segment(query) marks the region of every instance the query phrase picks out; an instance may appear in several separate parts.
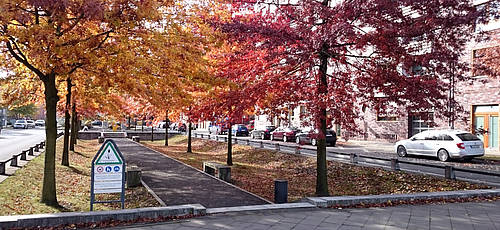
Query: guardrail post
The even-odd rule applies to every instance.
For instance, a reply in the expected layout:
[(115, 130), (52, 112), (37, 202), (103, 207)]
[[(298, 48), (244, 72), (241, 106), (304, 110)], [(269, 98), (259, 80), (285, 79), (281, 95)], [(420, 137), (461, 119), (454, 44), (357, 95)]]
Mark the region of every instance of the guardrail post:
[(227, 137), (224, 137), (224, 142), (227, 142)]
[(391, 161), (391, 169), (394, 171), (399, 171), (400, 169), (399, 163), (397, 158), (392, 158)]
[(356, 164), (358, 163), (358, 158), (357, 154), (353, 153), (350, 154), (350, 159), (351, 163)]
[(248, 138), (246, 141), (246, 145), (250, 145), (250, 140)]
[(217, 141), (219, 141), (219, 138), (216, 134), (215, 139)]
[(276, 143), (275, 145), (275, 149), (276, 151), (280, 151), (280, 147), (279, 143)]
[(204, 138), (204, 134), (200, 134), (202, 140)]
[(450, 179), (454, 180), (456, 179), (454, 169), (452, 166), (445, 166), (445, 177), (446, 179)]
[(5, 175), (5, 166), (6, 162), (0, 162), (0, 175)]
[(260, 141), (260, 148), (264, 148), (264, 146), (263, 141)]
[(16, 166), (18, 166), (18, 162), (17, 157), (16, 155), (13, 155), (12, 159), (11, 157), (11, 162), (10, 166), (18, 167)]
[(288, 187), (288, 181), (286, 180), (275, 180), (275, 191), (274, 195), (275, 203), (279, 204), (282, 203), (287, 203)]
[(39, 152), (40, 152), (39, 148), (39, 144), (36, 144), (34, 147), (34, 151)]
[[(27, 152), (29, 152), (25, 150), (21, 152), (20, 156), (20, 160), (22, 160), (26, 161), (27, 159)], [(31, 149), (30, 148), (31, 151), (30, 152), (33, 150)]]
[(300, 146), (296, 146), (295, 150), (295, 154), (300, 154), (300, 148), (301, 150)]
[(40, 144), (41, 147), (39, 148), (43, 149), (45, 146), (45, 141), (42, 141)]
[(34, 155), (34, 147), (30, 147), (30, 149), (28, 151), (28, 155), (30, 155), (30, 156)]

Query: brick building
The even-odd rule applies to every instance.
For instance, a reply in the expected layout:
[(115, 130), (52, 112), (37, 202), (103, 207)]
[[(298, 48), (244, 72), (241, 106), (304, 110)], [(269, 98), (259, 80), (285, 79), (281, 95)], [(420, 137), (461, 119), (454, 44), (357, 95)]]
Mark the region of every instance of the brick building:
[[(430, 129), (446, 129), (454, 126), (454, 128), (471, 132), (477, 134), (484, 142), (486, 148), (490, 151), (499, 151), (500, 133), (499, 117), (500, 113), (500, 76), (492, 76), (481, 72), (474, 69), (472, 63), (482, 62), (482, 54), (489, 50), (494, 49), (500, 52), (500, 20), (493, 20), (488, 23), (476, 26), (477, 31), (486, 31), (492, 35), (492, 39), (486, 42), (478, 43), (471, 42), (468, 46), (467, 50), (467, 54), (463, 57), (465, 61), (471, 63), (471, 73), (472, 79), (464, 82), (457, 82), (455, 88), (455, 99), (464, 110), (453, 123), (432, 111), (416, 113), (409, 113), (406, 115), (379, 114), (371, 108), (361, 113), (361, 119), (358, 120), (357, 124), (362, 134), (347, 136), (348, 138), (370, 140), (383, 140), (393, 142), (397, 140), (404, 139), (422, 131)], [(488, 1), (483, 1), (478, 2), (478, 7), (487, 7)], [(489, 58), (500, 58), (497, 55)]]

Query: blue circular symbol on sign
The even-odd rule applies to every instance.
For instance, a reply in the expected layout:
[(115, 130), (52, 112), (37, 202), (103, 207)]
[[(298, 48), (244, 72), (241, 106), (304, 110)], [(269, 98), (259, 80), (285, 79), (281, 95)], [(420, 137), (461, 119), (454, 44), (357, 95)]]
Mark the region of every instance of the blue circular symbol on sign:
[(108, 166), (105, 168), (106, 172), (111, 172), (112, 170), (111, 166)]
[(114, 168), (113, 168), (115, 172), (119, 172), (120, 170), (120, 166), (114, 166)]

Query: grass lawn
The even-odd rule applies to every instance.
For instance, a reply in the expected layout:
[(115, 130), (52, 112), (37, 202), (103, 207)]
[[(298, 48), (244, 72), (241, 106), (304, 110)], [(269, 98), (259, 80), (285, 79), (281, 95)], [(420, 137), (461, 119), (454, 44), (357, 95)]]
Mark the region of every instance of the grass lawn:
[[(44, 154), (37, 157), (0, 184), (0, 215), (11, 215), (81, 211), (89, 211), (90, 207), (90, 182), (91, 162), (100, 147), (96, 140), (87, 141), (83, 140), (79, 140), (78, 144), (75, 148), (76, 152), (70, 152), (70, 167), (62, 166), (61, 164), (62, 146), (63, 142), (61, 138), (57, 143), (56, 162), (56, 176), (57, 196), (60, 207), (53, 207), (40, 203), (43, 175)], [(138, 187), (131, 189), (126, 189), (126, 208), (135, 208), (160, 206), (158, 202), (142, 187)], [(119, 209), (120, 205), (118, 202), (113, 204), (98, 204), (94, 205), (95, 210), (104, 210)], [(100, 200), (107, 199), (107, 200), (119, 198), (119, 194), (99, 194), (96, 199)]]
[[(314, 196), (316, 179), (316, 158), (280, 153), (275, 151), (258, 149), (241, 145), (233, 145), (233, 157), (232, 180), (235, 185), (272, 201), (274, 197), (274, 179), (287, 179), (289, 184), (288, 192), (290, 202), (308, 196)], [(329, 191), (332, 196), (348, 195), (393, 194), (401, 194), (421, 192), (429, 192), (474, 189), (488, 188), (488, 186), (467, 183), (467, 182), (447, 180), (442, 178), (397, 172), (392, 172), (377, 168), (357, 166), (335, 162), (328, 162), (328, 175)], [(186, 153), (187, 137), (179, 135), (170, 139), (168, 148), (164, 146), (164, 141), (146, 141), (142, 143), (196, 168), (202, 169), (202, 161), (216, 161), (225, 164), (226, 158), (227, 144), (208, 140), (192, 139), (193, 153)]]

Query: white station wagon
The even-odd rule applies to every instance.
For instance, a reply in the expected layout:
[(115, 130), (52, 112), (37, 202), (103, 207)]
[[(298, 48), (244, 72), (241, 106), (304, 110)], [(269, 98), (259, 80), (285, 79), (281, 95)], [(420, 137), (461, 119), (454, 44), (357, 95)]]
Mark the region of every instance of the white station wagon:
[(484, 146), (482, 141), (475, 135), (465, 131), (457, 130), (429, 130), (417, 134), (409, 139), (396, 142), (395, 147), (396, 152), (400, 157), (404, 157), (410, 154), (415, 155), (436, 156), (442, 161), (447, 161), (451, 158), (459, 158), (467, 160), (484, 155)]

